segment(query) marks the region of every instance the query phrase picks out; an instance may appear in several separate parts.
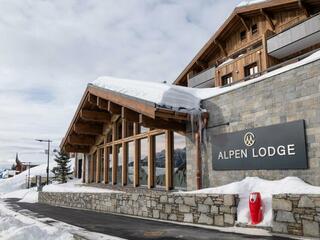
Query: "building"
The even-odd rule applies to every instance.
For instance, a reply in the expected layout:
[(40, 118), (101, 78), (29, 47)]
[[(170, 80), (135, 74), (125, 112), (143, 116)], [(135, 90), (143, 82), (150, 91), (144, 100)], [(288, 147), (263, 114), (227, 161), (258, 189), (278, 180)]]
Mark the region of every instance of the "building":
[[(173, 84), (181, 86), (170, 87), (165, 84), (146, 83), (139, 88), (139, 82), (134, 82), (135, 86), (124, 92), (107, 84), (110, 80), (115, 86), (117, 81), (110, 79), (103, 80), (88, 85), (68, 130), (61, 144), (61, 149), (67, 152), (82, 153), (76, 159), (76, 176), (81, 176), (85, 183), (97, 183), (123, 187), (146, 187), (150, 189), (194, 189), (225, 184), (249, 176), (258, 176), (270, 179), (277, 179), (287, 176), (297, 176), (312, 184), (320, 185), (320, 148), (318, 140), (320, 136), (320, 110), (316, 107), (320, 102), (319, 78), (320, 74), (319, 48), (320, 44), (320, 2), (315, 0), (271, 0), (236, 8), (232, 14), (177, 78)], [(201, 91), (201, 87), (213, 87)], [(200, 106), (207, 111), (198, 111)], [(184, 99), (177, 102), (172, 98)], [(158, 92), (162, 99), (157, 100)]]
[(38, 165), (32, 164), (32, 166), (30, 162), (21, 162), (19, 159), (18, 153), (17, 152), (15, 161), (16, 163), (15, 168), (16, 174), (18, 174), (26, 170), (30, 167), (30, 168), (35, 167)]

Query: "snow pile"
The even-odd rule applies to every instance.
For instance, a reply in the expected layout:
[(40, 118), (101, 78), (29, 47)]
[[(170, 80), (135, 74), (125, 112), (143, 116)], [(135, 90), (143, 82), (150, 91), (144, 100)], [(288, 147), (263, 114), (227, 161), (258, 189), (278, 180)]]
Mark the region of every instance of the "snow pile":
[(245, 1), (241, 1), (236, 7), (242, 7), (249, 6), (254, 4), (263, 3), (261, 2), (266, 2), (269, 0), (243, 0)]
[(6, 208), (4, 205), (0, 204), (0, 219), (1, 223), (0, 228), (0, 239), (5, 240), (15, 239), (16, 240), (32, 240), (36, 239), (57, 240), (63, 240), (74, 239), (72, 234), (71, 234), (66, 231), (53, 227), (32, 219), (24, 216), (21, 214), (12, 211)]
[[(26, 170), (15, 176), (11, 178), (5, 179), (1, 181), (0, 182), (0, 193), (6, 193), (21, 189), (26, 188), (27, 182), (28, 170)], [(30, 169), (30, 178), (37, 176), (35, 175), (40, 175), (44, 178), (47, 176), (46, 173), (47, 164), (41, 164), (41, 165), (34, 167)], [(52, 161), (51, 163), (50, 161), (50, 167), (51, 169), (56, 166), (56, 162)], [(54, 176), (52, 172), (50, 170), (50, 174), (49, 172), (50, 177)]]
[(249, 206), (248, 208), (249, 198), (249, 194), (252, 192), (260, 192), (262, 199), (264, 211), (264, 218), (262, 222), (257, 226), (271, 226), (272, 222), (272, 195), (275, 194), (289, 193), (296, 194), (320, 194), (320, 187), (313, 186), (306, 183), (302, 180), (296, 177), (287, 177), (283, 179), (271, 181), (262, 179), (258, 177), (247, 177), (241, 181), (232, 183), (218, 187), (214, 188), (210, 188), (184, 193), (190, 193), (197, 194), (201, 193), (212, 194), (239, 194), (240, 201), (238, 207), (237, 216), (238, 214), (238, 222), (249, 224), (250, 223)]
[(150, 82), (110, 77), (109, 76), (101, 77), (92, 82), (92, 85), (117, 92), (129, 96), (150, 102), (162, 107), (171, 108), (182, 111), (189, 110), (199, 110), (201, 101), (237, 89), (263, 80), (270, 77), (277, 75), (315, 61), (320, 59), (320, 51), (317, 51), (308, 57), (296, 63), (291, 64), (265, 74), (259, 77), (252, 79), (249, 81), (238, 83), (234, 85), (226, 87), (204, 88), (190, 88), (186, 87), (154, 82)]

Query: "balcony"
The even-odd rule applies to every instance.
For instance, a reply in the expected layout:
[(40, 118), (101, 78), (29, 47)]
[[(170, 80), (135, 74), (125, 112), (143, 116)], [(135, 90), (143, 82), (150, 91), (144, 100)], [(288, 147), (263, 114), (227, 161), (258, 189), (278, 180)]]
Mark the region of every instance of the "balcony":
[(217, 68), (213, 67), (212, 67), (201, 72), (189, 79), (188, 80), (188, 87), (197, 88), (207, 88), (214, 87), (215, 69)]
[(316, 44), (320, 43), (320, 16), (319, 14), (305, 20), (301, 23), (294, 26), (272, 37), (267, 40), (267, 46), (268, 54), (276, 58), (281, 59), (289, 56), (302, 50), (312, 46)]

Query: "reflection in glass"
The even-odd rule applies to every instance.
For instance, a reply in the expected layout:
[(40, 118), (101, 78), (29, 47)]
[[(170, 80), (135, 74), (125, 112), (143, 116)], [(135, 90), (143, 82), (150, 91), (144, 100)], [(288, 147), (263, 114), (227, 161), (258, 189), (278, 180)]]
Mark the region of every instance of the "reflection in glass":
[(139, 168), (139, 177), (140, 185), (147, 185), (148, 175), (148, 142), (147, 138), (145, 138), (140, 140), (141, 144), (140, 143), (141, 148), (141, 152)]
[(185, 137), (177, 133), (174, 133), (174, 157), (173, 161), (174, 167), (174, 174), (173, 179), (175, 188), (186, 188), (186, 144)]
[(93, 171), (92, 182), (95, 182), (96, 180), (96, 164), (97, 166), (96, 161), (97, 163), (96, 159), (97, 161), (96, 155), (96, 151), (93, 155), (91, 160), (93, 161), (93, 169), (92, 173)]
[(140, 128), (140, 133), (144, 133), (149, 131), (149, 128), (146, 128), (142, 126)]
[(155, 158), (155, 172), (156, 180), (155, 178), (156, 184), (156, 185), (161, 186), (165, 186), (165, 135), (163, 134), (159, 135), (158, 134), (155, 138), (155, 145), (156, 149)]
[(117, 173), (117, 184), (120, 185), (122, 184), (122, 159), (123, 161), (122, 154), (122, 145), (119, 145), (115, 146), (118, 156), (118, 160)]
[(134, 142), (129, 142), (128, 145), (128, 178), (127, 183), (129, 184), (133, 184), (134, 174)]
[(108, 149), (108, 153), (109, 165), (108, 174), (108, 178), (109, 184), (112, 184), (112, 148), (110, 147), (106, 148)]

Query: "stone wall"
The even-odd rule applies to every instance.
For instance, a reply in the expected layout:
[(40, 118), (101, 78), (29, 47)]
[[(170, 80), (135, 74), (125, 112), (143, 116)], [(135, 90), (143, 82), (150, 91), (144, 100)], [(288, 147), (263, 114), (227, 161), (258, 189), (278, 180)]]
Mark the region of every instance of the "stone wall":
[(316, 195), (308, 195), (286, 194), (282, 194), (278, 195), (274, 195), (272, 202), (273, 214), (274, 220), (272, 230), (273, 232), (290, 234), (303, 236), (314, 237), (320, 237), (320, 230), (319, 226), (320, 222), (320, 194)]
[(190, 223), (202, 224), (220, 226), (233, 226), (236, 220), (237, 214), (237, 207), (239, 200), (237, 195), (209, 195), (205, 194), (197, 195), (160, 192), (132, 193), (69, 193), (39, 192), (39, 202), (57, 206), (74, 208), (92, 210), (96, 211), (114, 213), (132, 215), (151, 218)]
[[(210, 115), (207, 133), (208, 139), (207, 152), (202, 156), (203, 174), (203, 187), (209, 187), (217, 186), (240, 180), (248, 176), (257, 176), (271, 180), (278, 179), (288, 176), (296, 176), (301, 178), (307, 182), (316, 185), (320, 185), (320, 62), (319, 60), (297, 68), (265, 79), (214, 97), (203, 102), (203, 107), (209, 111)], [(212, 170), (212, 161), (211, 144), (215, 135), (276, 124), (288, 122), (305, 119), (306, 132), (307, 150), (309, 162), (309, 169), (305, 170), (260, 170), (238, 171), (216, 171)], [(195, 146), (192, 142), (191, 133), (187, 138), (187, 180), (188, 190), (196, 189), (196, 173)]]

